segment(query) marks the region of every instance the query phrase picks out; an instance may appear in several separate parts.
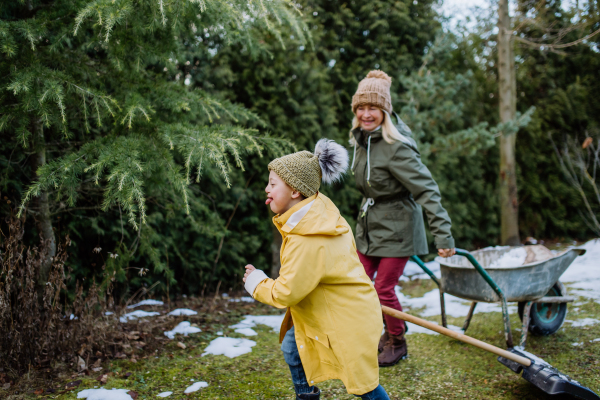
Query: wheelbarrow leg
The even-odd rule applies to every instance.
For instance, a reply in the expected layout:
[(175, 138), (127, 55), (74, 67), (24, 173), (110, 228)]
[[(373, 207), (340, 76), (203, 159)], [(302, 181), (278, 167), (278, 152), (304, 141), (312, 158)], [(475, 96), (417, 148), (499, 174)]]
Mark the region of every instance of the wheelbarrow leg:
[(463, 333), (467, 330), (470, 324), (477, 302), (472, 302), (470, 308), (470, 309), (462, 327)]
[(528, 333), (528, 329), (530, 320), (530, 313), (533, 302), (529, 301), (530, 302), (527, 302), (524, 308), (523, 313), (522, 330), (520, 342), (520, 346), (523, 350), (525, 347)]
[(507, 346), (509, 349), (514, 347), (509, 316), (507, 304), (504, 296), (502, 294), (502, 311), (505, 331), (505, 335)]
[(441, 315), (442, 322), (442, 326), (446, 328), (447, 328), (447, 322), (445, 308), (445, 303), (444, 294), (441, 288), (439, 292), (440, 294)]

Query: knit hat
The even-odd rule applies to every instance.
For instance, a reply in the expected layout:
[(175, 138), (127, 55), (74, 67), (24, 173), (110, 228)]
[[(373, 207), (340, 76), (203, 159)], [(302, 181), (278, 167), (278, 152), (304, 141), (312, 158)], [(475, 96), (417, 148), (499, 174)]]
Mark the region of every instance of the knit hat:
[(368, 104), (378, 107), (391, 114), (392, 108), (390, 90), (392, 80), (385, 72), (378, 70), (374, 70), (369, 72), (365, 79), (359, 82), (358, 88), (352, 99), (352, 109), (353, 113), (356, 113), (356, 109), (361, 105)]
[(285, 182), (295, 190), (299, 191), (304, 197), (309, 197), (317, 193), (320, 187), (321, 178), (327, 184), (335, 182), (340, 180), (343, 173), (347, 170), (349, 157), (346, 149), (332, 140), (322, 139), (317, 142), (314, 154), (308, 151), (302, 151), (284, 156), (271, 161), (268, 166), (269, 171), (274, 171)]

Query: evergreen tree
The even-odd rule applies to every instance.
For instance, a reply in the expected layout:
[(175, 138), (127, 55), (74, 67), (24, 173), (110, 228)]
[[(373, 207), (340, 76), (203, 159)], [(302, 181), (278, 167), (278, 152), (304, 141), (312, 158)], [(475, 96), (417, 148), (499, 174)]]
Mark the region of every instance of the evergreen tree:
[[(144, 231), (150, 217), (157, 219), (155, 209), (163, 209), (163, 216), (172, 213), (186, 214), (181, 221), (190, 232), (214, 231), (219, 219), (199, 196), (210, 176), (230, 188), (232, 167), (244, 168), (246, 154), (270, 151), (279, 154), (292, 148), (288, 141), (258, 133), (258, 128), (265, 125), (256, 114), (214, 93), (191, 88), (186, 73), (191, 61), (183, 57), (185, 48), (211, 35), (221, 38), (228, 45), (241, 43), (257, 52), (257, 27), (282, 40), (278, 30), (287, 26), (303, 42), (306, 30), (293, 3), (283, 0), (255, 3), (240, 1), (153, 1), (113, 0), (45, 1), (28, 0), (19, 2), (3, 2), (0, 11), (0, 70), (5, 82), (0, 89), (0, 128), (5, 166), (19, 179), (3, 179), (2, 191), (22, 191), (20, 215), (30, 214), (38, 223), (39, 235), (49, 243), (47, 263), (40, 271), (39, 283), (45, 282), (50, 261), (56, 249), (52, 214), (66, 208), (85, 208), (100, 205), (103, 211), (118, 212), (121, 239), (113, 253), (106, 257), (104, 268), (109, 276), (125, 275), (124, 267), (135, 257), (138, 250), (148, 256), (157, 273), (166, 269), (162, 248), (151, 245), (152, 230)], [(125, 230), (137, 232), (125, 243)], [(14, 160), (25, 157), (30, 162), (14, 164)], [(22, 182), (32, 182), (25, 190)], [(143, 275), (148, 266), (138, 268)], [(15, 180), (22, 181), (11, 188)]]

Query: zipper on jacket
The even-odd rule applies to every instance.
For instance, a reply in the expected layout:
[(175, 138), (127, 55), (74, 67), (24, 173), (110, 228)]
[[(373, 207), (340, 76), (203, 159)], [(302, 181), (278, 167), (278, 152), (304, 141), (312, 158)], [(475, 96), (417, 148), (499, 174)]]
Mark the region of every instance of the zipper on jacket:
[[(365, 216), (364, 217), (365, 229), (366, 235), (365, 235), (367, 243), (367, 250), (365, 255), (368, 255), (370, 246), (369, 232), (368, 225), (368, 221), (369, 207), (366, 212)], [(363, 179), (365, 179), (368, 166), (368, 163), (365, 162), (365, 165), (363, 173)], [(365, 186), (365, 191), (368, 190), (367, 186), (366, 188)]]

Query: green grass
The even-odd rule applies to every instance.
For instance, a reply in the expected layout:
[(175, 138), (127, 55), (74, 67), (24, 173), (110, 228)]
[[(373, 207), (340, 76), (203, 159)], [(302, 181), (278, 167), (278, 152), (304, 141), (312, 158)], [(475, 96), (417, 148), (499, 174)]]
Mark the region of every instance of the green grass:
[[(203, 326), (203, 332), (186, 338), (178, 337), (152, 354), (147, 353), (135, 363), (128, 360), (113, 360), (103, 364), (104, 371), (91, 376), (65, 379), (59, 385), (81, 378), (82, 384), (75, 390), (61, 394), (57, 393), (42, 397), (60, 399), (74, 399), (81, 389), (101, 387), (95, 378), (102, 373), (112, 372), (104, 388), (125, 388), (138, 392), (138, 399), (157, 399), (156, 394), (165, 391), (175, 392), (168, 399), (194, 398), (213, 399), (293, 399), (293, 388), (287, 367), (279, 350), (278, 335), (262, 325), (257, 328), (258, 336), (249, 338), (258, 342), (251, 353), (232, 359), (221, 356), (201, 356), (204, 348), (215, 338), (217, 330), (222, 330), (230, 337), (243, 337), (227, 329), (228, 325), (238, 322), (244, 313), (261, 314), (278, 312), (257, 303), (229, 313), (229, 318), (206, 319), (208, 326)], [(496, 361), (496, 357), (484, 351), (440, 335), (415, 334), (407, 336), (410, 357), (393, 367), (380, 369), (380, 380), (392, 399), (545, 399), (549, 397)], [(529, 336), (526, 349), (544, 359), (582, 384), (600, 393), (600, 342), (589, 343), (593, 339), (600, 338), (600, 325), (575, 328), (566, 323), (556, 334), (545, 337)], [(475, 314), (468, 331), (470, 336), (504, 348), (501, 313)], [(600, 318), (600, 304), (580, 299), (581, 304), (571, 305), (567, 319)], [(319, 384), (324, 399), (351, 399), (356, 398), (347, 394), (340, 381), (330, 381)], [(430, 282), (414, 282), (404, 285), (403, 291), (412, 296), (419, 296), (432, 288)], [(209, 386), (189, 395), (182, 394), (185, 388), (192, 384), (191, 379), (209, 382)], [(511, 316), (514, 338), (518, 342), (520, 322), (516, 314)], [(462, 318), (450, 318), (447, 323), (462, 327)], [(176, 346), (178, 339), (188, 347), (184, 350)], [(571, 346), (575, 342), (585, 342), (581, 347)], [(123, 376), (128, 372), (133, 373), (127, 379)], [(355, 328), (360, 330), (360, 320)], [(24, 398), (38, 397), (30, 394)]]

